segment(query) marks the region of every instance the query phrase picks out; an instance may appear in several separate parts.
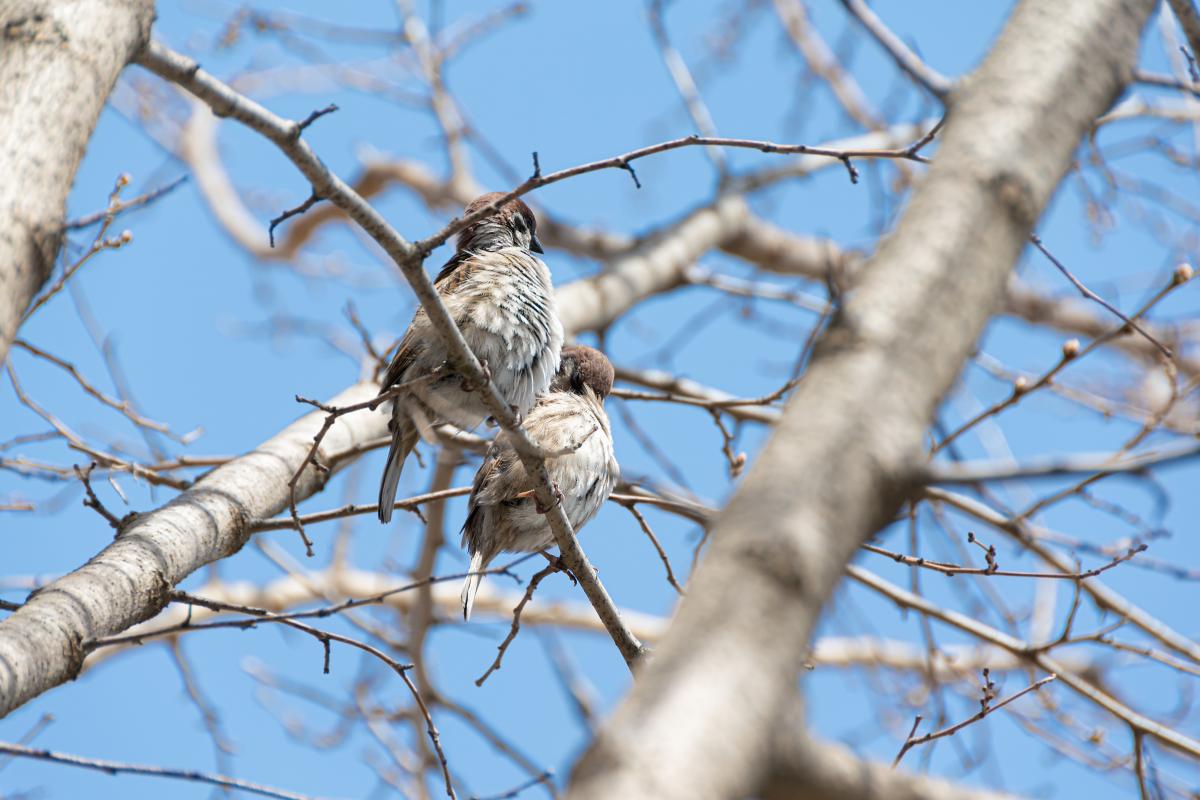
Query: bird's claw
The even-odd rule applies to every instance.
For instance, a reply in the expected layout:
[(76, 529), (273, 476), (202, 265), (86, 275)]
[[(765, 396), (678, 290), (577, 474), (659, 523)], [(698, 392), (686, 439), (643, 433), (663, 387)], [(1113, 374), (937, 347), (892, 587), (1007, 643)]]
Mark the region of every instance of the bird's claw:
[(544, 506), (538, 498), (534, 495), (535, 503), (535, 509), (538, 514), (544, 515), (548, 513), (554, 508), (562, 504), (564, 497), (556, 482), (551, 481), (551, 487), (555, 497), (554, 503), (549, 506)]
[[(492, 376), (486, 359), (480, 359), (480, 364), (481, 370), (485, 383), (491, 381)], [(468, 393), (476, 391), (475, 384), (468, 377), (463, 377), (461, 384), (461, 390)]]

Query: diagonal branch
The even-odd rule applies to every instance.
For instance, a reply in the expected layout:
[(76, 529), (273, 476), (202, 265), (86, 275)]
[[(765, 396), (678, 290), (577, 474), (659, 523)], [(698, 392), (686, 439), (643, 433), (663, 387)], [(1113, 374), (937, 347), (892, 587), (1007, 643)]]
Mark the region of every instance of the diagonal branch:
[(592, 602), (628, 664), (641, 652), (641, 644), (621, 621), (617, 608), (600, 582), (578, 542), (563, 509), (557, 504), (541, 451), (531, 441), (469, 347), (424, 270), (423, 261), (430, 251), (476, 220), (487, 215), (509, 199), (532, 189), (531, 180), (562, 179), (588, 169), (567, 170), (544, 179), (538, 174), (504, 198), (473, 214), (455, 220), (431, 237), (411, 245), (371, 205), (325, 165), (302, 138), (301, 124), (279, 117), (202, 70), (196, 62), (152, 41), (139, 56), (139, 63), (168, 81), (174, 82), (208, 104), (217, 115), (233, 117), (270, 140), (285, 154), (310, 182), (313, 194), (338, 206), (393, 259), (409, 283), (432, 324), (447, 345), (448, 361), (479, 390), (485, 407), (509, 437), (533, 481), (540, 504), (551, 509), (546, 516), (565, 563), (579, 579), (581, 588)]
[[(936, 160), (915, 192), (897, 227), (863, 269), (863, 277), (825, 333), (773, 436), (709, 531), (709, 545), (671, 627), (626, 698), (575, 767), (568, 798), (720, 798), (755, 795), (767, 774), (774, 730), (794, 691), (804, 654), (823, 606), (862, 540), (892, 520), (923, 466), (926, 429), (989, 318), (1000, 307), (1010, 273), (1086, 131), (1119, 93), (1136, 55), (1140, 31), (1153, 8), (1154, 0), (1023, 0), (979, 69), (957, 89)], [(971, 269), (962, 269), (963, 254), (972, 253)]]

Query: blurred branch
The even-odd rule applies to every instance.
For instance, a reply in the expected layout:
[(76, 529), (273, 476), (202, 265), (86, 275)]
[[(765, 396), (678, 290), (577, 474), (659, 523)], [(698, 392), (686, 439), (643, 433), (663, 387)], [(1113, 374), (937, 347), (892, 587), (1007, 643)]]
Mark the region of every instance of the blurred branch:
[[(0, 50), (0, 82), (8, 99), (0, 115), (0, 235), (0, 325), (0, 363), (4, 363), (11, 343), (32, 299), (52, 273), (63, 239), (66, 200), (90, 136), (121, 71), (148, 39), (155, 8), (150, 0), (85, 0), (68, 6), (21, 0), (0, 7), (0, 24), (4, 45)], [(53, 102), (31, 102), (30, 98), (53, 98)]]
[(941, 462), (931, 465), (929, 482), (937, 484), (958, 484), (1091, 474), (1139, 473), (1151, 467), (1164, 465), (1200, 456), (1200, 441), (1185, 441), (1175, 445), (1122, 458), (1119, 454), (1105, 453), (1072, 454), (1060, 456), (1051, 456), (1019, 463), (1000, 461), (973, 461)]
[[(1200, 13), (1192, 0), (1168, 0), (1171, 9), (1184, 32), (1190, 48), (1193, 59), (1200, 59)], [(1200, 82), (1195, 76), (1195, 61), (1193, 61), (1193, 82)]]
[(845, 747), (813, 740), (798, 731), (785, 728), (779, 733), (762, 796), (767, 800), (823, 800), (827, 798), (869, 798), (873, 800), (1003, 800), (1013, 796), (969, 787), (923, 775), (912, 775), (895, 771), (883, 764), (865, 762)]
[[(956, 95), (935, 162), (917, 186), (906, 209), (815, 348), (809, 367), (766, 446), (709, 531), (709, 548), (694, 573), (673, 624), (631, 690), (575, 767), (567, 797), (580, 800), (651, 794), (661, 798), (719, 798), (751, 795), (765, 782), (777, 724), (795, 691), (800, 661), (824, 605), (861, 541), (892, 520), (923, 464), (925, 430), (999, 302), (1014, 264), (1093, 120), (1117, 97), (1137, 53), (1141, 28), (1153, 9), (1154, 0), (1062, 0), (1051, 7), (1037, 0), (1025, 0), (1016, 8), (986, 59)], [(767, 617), (788, 619), (787, 626), (763, 626)], [(970, 271), (960, 267), (965, 252), (974, 254)]]
[(824, 80), (847, 115), (864, 128), (875, 131), (883, 130), (885, 126), (860, 86), (843, 67), (811, 21), (805, 3), (800, 0), (775, 0), (774, 4), (776, 12), (785, 29), (804, 59), (810, 71)]
[(878, 592), (904, 608), (917, 610), (984, 641), (994, 644), (1024, 658), (1041, 670), (1056, 675), (1057, 679), (1080, 695), (1094, 703), (1137, 731), (1153, 737), (1162, 743), (1194, 758), (1200, 758), (1200, 742), (1168, 726), (1150, 719), (1132, 709), (1098, 687), (1070, 671), (1039, 648), (995, 629), (965, 615), (938, 606), (919, 596), (906, 591), (861, 568), (851, 565), (846, 568), (852, 579)]

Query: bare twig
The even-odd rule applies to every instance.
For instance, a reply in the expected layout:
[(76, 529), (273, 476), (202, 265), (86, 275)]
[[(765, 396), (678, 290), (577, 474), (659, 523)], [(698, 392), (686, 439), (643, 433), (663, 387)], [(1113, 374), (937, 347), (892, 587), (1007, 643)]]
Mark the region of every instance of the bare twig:
[(628, 499), (624, 496), (611, 496), (610, 498), (628, 510), (634, 516), (642, 530), (647, 535), (663, 563), (666, 573), (666, 579), (679, 595), (686, 593), (679, 584), (672, 569), (668, 556), (645, 518), (636, 507), (636, 502), (643, 502), (642, 498)]
[(1063, 263), (1048, 250), (1039, 236), (1031, 235), (1030, 240), (1075, 287), (1083, 297), (1097, 302), (1132, 329), (1148, 340), (1168, 359), (1172, 358), (1172, 350), (1160, 342), (1134, 321), (1083, 284)]
[[(1032, 691), (1038, 690), (1043, 686), (1056, 679), (1056, 675), (1052, 674), (1041, 679), (996, 703), (992, 704), (989, 697), (985, 694), (981, 710), (974, 715), (960, 722), (942, 729), (918, 737), (914, 735), (922, 718), (918, 716), (909, 735), (892, 763), (893, 769), (897, 766), (904, 756), (912, 747), (954, 734), (972, 724), (981, 720), (987, 716)], [(987, 670), (984, 669), (985, 681), (987, 680)]]
[(520, 601), (513, 611), (512, 625), (508, 634), (497, 648), (498, 652), (493, 662), (481, 676), (475, 680), (475, 686), (481, 686), (494, 671), (500, 669), (503, 657), (509, 646), (519, 632), (521, 615), (526, 605), (530, 602), (537, 587), (543, 579), (556, 572), (561, 571), (556, 564), (552, 563), (547, 566), (532, 576), (526, 589)]
[(235, 789), (257, 795), (285, 800), (316, 800), (313, 796), (296, 793), (221, 775), (188, 769), (176, 769), (99, 759), (94, 759), (43, 749), (32, 748), (17, 744), (0, 742), (0, 753), (100, 771), (113, 775), (121, 773), (170, 778), (218, 786), (229, 789)]

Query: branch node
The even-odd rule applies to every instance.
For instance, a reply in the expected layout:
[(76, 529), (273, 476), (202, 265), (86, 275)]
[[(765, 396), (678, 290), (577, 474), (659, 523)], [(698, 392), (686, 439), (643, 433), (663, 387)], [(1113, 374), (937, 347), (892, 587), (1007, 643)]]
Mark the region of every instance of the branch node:
[(642, 188), (636, 172), (631, 164), (627, 160), (622, 160), (617, 164), (620, 168), (628, 172), (631, 176), (636, 188), (640, 189)]
[(315, 190), (314, 190), (308, 199), (298, 206), (291, 209), (286, 210), (281, 214), (270, 221), (268, 233), (270, 246), (273, 250), (275, 246), (274, 232), (277, 226), (289, 218), (303, 214), (322, 199)]
[(302, 121), (296, 124), (292, 137), (293, 141), (298, 140), (304, 130), (317, 120), (322, 117), (331, 113), (338, 111), (339, 107), (332, 103), (321, 109), (314, 110)]
[(848, 174), (852, 184), (857, 184), (859, 180), (859, 172), (852, 162), (851, 158), (847, 155), (841, 155), (839, 158), (848, 171)]

